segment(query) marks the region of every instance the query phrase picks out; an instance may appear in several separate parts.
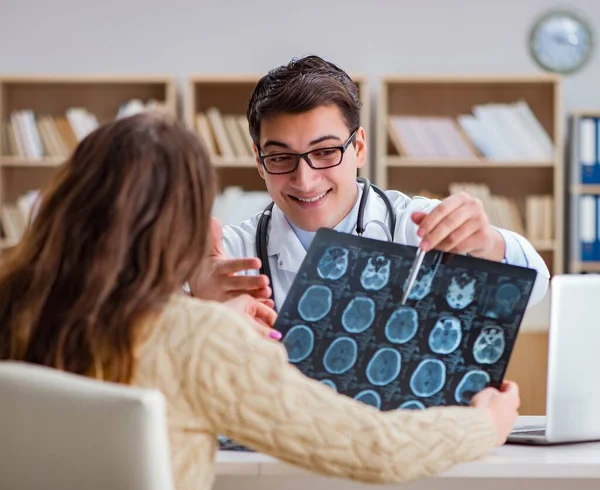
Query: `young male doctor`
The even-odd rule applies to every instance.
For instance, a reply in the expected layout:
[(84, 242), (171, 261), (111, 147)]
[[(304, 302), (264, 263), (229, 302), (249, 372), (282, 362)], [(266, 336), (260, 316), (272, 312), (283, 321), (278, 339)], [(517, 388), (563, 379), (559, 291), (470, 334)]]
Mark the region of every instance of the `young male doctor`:
[[(367, 156), (366, 134), (359, 123), (360, 105), (357, 88), (346, 73), (334, 65), (316, 56), (309, 56), (272, 70), (258, 82), (249, 102), (247, 113), (258, 170), (274, 203), (267, 229), (259, 234), (267, 245), (261, 256), (270, 268), (271, 278), (258, 273), (261, 266), (256, 240), (260, 214), (236, 226), (221, 226), (213, 221), (213, 267), (209, 274), (190, 280), (191, 295), (222, 301), (244, 293), (264, 299), (274, 296), (275, 309), (280, 309), (317, 229), (324, 227), (355, 234), (365, 185), (356, 181), (357, 169), (364, 166)], [(385, 191), (396, 222), (393, 230), (385, 200), (371, 186), (364, 208), (363, 224), (365, 237), (387, 240), (392, 234), (394, 242), (422, 247), (425, 251), (438, 249), (536, 269), (538, 273), (529, 305), (536, 303), (546, 294), (550, 272), (542, 258), (525, 238), (511, 231), (492, 227), (480, 202), (463, 193), (452, 195), (442, 201), (409, 197), (398, 191)]]

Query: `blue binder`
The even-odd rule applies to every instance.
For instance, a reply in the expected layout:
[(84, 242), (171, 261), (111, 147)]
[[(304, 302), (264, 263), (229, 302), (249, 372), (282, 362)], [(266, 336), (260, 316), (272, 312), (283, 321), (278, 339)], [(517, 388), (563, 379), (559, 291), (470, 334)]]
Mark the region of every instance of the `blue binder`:
[(581, 184), (600, 184), (600, 164), (598, 150), (599, 145), (598, 136), (600, 128), (598, 118), (592, 117), (582, 117), (579, 121), (578, 156)]

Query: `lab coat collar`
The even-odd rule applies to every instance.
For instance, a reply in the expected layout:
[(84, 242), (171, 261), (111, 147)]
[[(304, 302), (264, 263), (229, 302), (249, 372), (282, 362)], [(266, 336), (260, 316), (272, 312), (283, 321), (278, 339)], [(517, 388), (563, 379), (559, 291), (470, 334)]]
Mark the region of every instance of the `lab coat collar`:
[[(277, 255), (277, 267), (290, 272), (297, 273), (306, 254), (305, 250), (282, 211), (275, 205), (273, 209), (267, 249), (269, 257)], [(387, 236), (381, 226), (373, 221), (380, 221), (387, 229), (388, 223), (387, 208), (383, 200), (375, 191), (371, 189), (368, 196), (364, 212), (364, 219), (365, 231), (363, 236), (380, 240), (387, 240)], [(354, 224), (352, 234), (356, 235), (356, 224)], [(362, 184), (359, 198), (362, 193)]]

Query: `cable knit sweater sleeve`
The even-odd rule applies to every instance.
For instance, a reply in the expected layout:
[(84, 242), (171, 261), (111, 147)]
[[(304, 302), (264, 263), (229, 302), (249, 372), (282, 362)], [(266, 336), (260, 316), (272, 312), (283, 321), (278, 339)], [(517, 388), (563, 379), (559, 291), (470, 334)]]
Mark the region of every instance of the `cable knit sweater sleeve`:
[(288, 361), (286, 351), (282, 344), (259, 337), (243, 318), (222, 305), (213, 305), (214, 310), (208, 325), (205, 309), (200, 328), (204, 332), (195, 347), (194, 360), (188, 372), (196, 378), (188, 386), (197, 392), (189, 394), (196, 406), (211, 423), (216, 434), (223, 434), (248, 447), (288, 462), (322, 474), (375, 483), (408, 481), (436, 474), (456, 464), (481, 457), (492, 449), (496, 436), (495, 429), (486, 413), (478, 409), (467, 407), (430, 408), (425, 410), (400, 410), (384, 412), (335, 392), (326, 385), (306, 377)]

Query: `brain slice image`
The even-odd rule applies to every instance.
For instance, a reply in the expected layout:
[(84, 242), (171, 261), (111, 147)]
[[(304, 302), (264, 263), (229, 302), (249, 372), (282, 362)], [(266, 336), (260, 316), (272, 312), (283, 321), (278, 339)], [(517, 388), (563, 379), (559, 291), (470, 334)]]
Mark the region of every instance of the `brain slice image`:
[(296, 325), (290, 329), (283, 339), (283, 343), (287, 350), (289, 361), (293, 363), (301, 362), (309, 356), (314, 347), (314, 335), (311, 329), (304, 325)]
[(374, 385), (379, 386), (383, 386), (388, 384), (394, 380), (399, 375), (401, 367), (401, 356), (399, 352), (392, 348), (386, 347), (378, 350), (373, 356), (369, 362), (366, 369), (366, 375), (369, 382)]
[(364, 403), (372, 406), (380, 410), (381, 404), (381, 398), (379, 394), (373, 390), (366, 389), (357, 394), (353, 399), (360, 401)]
[(465, 273), (463, 273), (457, 277), (453, 277), (446, 293), (446, 299), (449, 306), (454, 309), (461, 310), (465, 308), (471, 304), (475, 296), (476, 290), (475, 292), (476, 279), (471, 277)]
[(473, 348), (473, 355), (476, 362), (482, 364), (492, 364), (498, 361), (503, 355), (505, 347), (505, 340), (504, 331), (501, 327), (493, 326), (489, 326), (483, 328), (474, 343)]
[(514, 308), (517, 303), (521, 298), (521, 294), (518, 288), (512, 284), (508, 283), (502, 285), (497, 289), (495, 297), (496, 301), (496, 307), (494, 308), (499, 316), (506, 316), (511, 315)]
[(417, 332), (418, 324), (418, 315), (416, 310), (409, 307), (402, 306), (393, 311), (386, 323), (384, 331), (387, 338), (390, 342), (402, 344), (411, 340)]
[(350, 333), (361, 333), (370, 327), (375, 317), (375, 302), (371, 298), (358, 296), (350, 301), (343, 312), (341, 320), (343, 328)]
[(420, 363), (411, 376), (410, 387), (414, 394), (421, 397), (427, 397), (432, 396), (441, 390), (445, 383), (446, 379), (446, 368), (444, 363), (437, 359), (427, 359), (420, 362)]
[(369, 258), (368, 262), (361, 274), (361, 285), (368, 290), (378, 290), (384, 287), (388, 284), (389, 280), (391, 265), (391, 260), (381, 256), (374, 258)]
[(331, 374), (341, 374), (353, 367), (357, 359), (357, 350), (358, 352), (356, 341), (348, 337), (339, 337), (333, 341), (327, 349), (323, 357), (323, 364), (327, 372)]
[(303, 294), (298, 303), (298, 311), (301, 317), (306, 321), (317, 321), (325, 317), (330, 310), (332, 305), (332, 292), (328, 287), (320, 285), (312, 285)]
[[(417, 300), (421, 300), (430, 293), (434, 275), (435, 271), (430, 267), (422, 267), (418, 274), (413, 286), (408, 296), (408, 299)], [(408, 281), (408, 277), (404, 286), (406, 288)]]
[(453, 352), (459, 345), (462, 338), (462, 333), (460, 321), (454, 317), (445, 317), (438, 320), (432, 330), (429, 336), (429, 346), (432, 351), (439, 354), (448, 354)]
[(326, 379), (325, 380), (321, 380), (321, 384), (322, 383), (330, 387), (335, 391), (337, 392), (337, 388), (334, 382), (330, 380)]
[(335, 280), (339, 279), (347, 272), (349, 252), (347, 249), (340, 247), (328, 247), (320, 259), (317, 266), (317, 271), (320, 277), (324, 279)]
[(468, 372), (467, 372), (457, 386), (455, 393), (455, 398), (458, 403), (468, 404), (474, 395), (486, 387), (490, 380), (490, 378), (487, 372), (480, 370), (473, 370)]
[(401, 404), (398, 408), (401, 409), (406, 409), (415, 410), (424, 409), (425, 407), (423, 403), (417, 400), (410, 400)]

